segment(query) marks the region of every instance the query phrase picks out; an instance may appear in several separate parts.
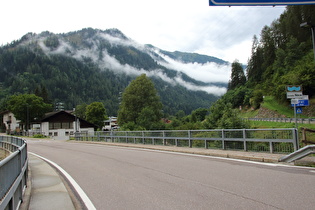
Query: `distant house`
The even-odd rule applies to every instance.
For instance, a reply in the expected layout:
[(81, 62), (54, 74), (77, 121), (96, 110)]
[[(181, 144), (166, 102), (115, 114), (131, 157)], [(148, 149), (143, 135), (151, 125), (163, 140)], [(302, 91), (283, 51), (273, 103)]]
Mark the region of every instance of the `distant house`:
[(60, 111), (56, 112), (46, 113), (44, 118), (41, 120), (40, 125), (40, 129), (43, 134), (47, 136), (49, 136), (55, 139), (69, 139), (69, 136), (74, 135), (75, 132), (84, 132), (88, 133), (93, 132), (97, 127), (97, 126), (82, 119), (77, 117), (69, 112), (65, 111)]
[(105, 131), (115, 130), (119, 128), (118, 125), (117, 117), (109, 117), (109, 119), (104, 121), (104, 128), (103, 126), (102, 130)]
[(20, 120), (17, 120), (12, 112), (8, 111), (6, 111), (1, 113), (0, 113), (3, 117), (3, 123), (5, 127), (7, 135), (8, 134), (10, 134), (14, 132), (19, 132), (20, 130)]
[[(77, 117), (70, 112), (66, 111), (58, 111), (56, 112), (46, 113), (44, 117), (40, 121), (36, 122), (31, 122), (30, 130), (28, 130), (29, 134), (35, 134), (40, 133), (55, 139), (63, 140), (67, 139), (76, 132), (80, 132), (93, 133), (97, 126), (82, 119)], [(3, 117), (3, 124), (5, 125), (6, 133), (9, 134), (18, 133), (21, 131), (20, 126), (20, 121), (15, 118), (13, 113), (9, 111), (4, 112), (0, 113)]]

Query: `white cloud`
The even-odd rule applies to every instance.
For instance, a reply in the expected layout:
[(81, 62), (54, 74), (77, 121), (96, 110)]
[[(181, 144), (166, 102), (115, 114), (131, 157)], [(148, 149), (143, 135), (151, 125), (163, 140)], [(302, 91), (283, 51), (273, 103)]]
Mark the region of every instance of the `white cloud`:
[(143, 69), (138, 69), (131, 66), (127, 64), (122, 65), (119, 61), (112, 57), (107, 54), (104, 55), (102, 64), (103, 68), (108, 68), (113, 70), (116, 72), (121, 73), (125, 73), (131, 75), (136, 75), (136, 76), (144, 73), (145, 74), (149, 77), (155, 77), (159, 78), (163, 80), (171, 85), (175, 85), (177, 84), (182, 86), (188, 89), (188, 90), (197, 91), (202, 91), (219, 96), (224, 94), (226, 92), (226, 88), (224, 87), (218, 87), (213, 85), (207, 86), (198, 86), (188, 82), (184, 81), (180, 76), (180, 74), (178, 74), (178, 76), (174, 78), (170, 78), (159, 69), (156, 69), (151, 71), (147, 71)]
[(201, 81), (208, 83), (218, 82), (227, 83), (230, 77), (231, 66), (229, 65), (218, 65), (214, 63), (208, 63), (204, 64), (196, 63), (183, 63), (170, 58), (167, 56), (160, 54), (167, 61), (165, 62), (161, 62), (160, 64), (170, 69), (176, 70), (180, 72), (182, 72), (195, 79)]
[(170, 51), (181, 51), (202, 53), (220, 58), (231, 62), (235, 59), (239, 59), (241, 63), (246, 63), (250, 53), (251, 43), (253, 35), (259, 35), (263, 26), (271, 24), (284, 11), (285, 7), (281, 6), (272, 7), (268, 6), (239, 7), (209, 6), (207, 0), (196, 1), (188, 0), (165, 0), (155, 1), (135, 0), (131, 1), (125, 0), (92, 0), (88, 1), (78, 0), (45, 0), (12, 0), (0, 2), (0, 20), (6, 20), (1, 23), (0, 45), (19, 39), (25, 34), (29, 32), (39, 33), (46, 30), (56, 33), (64, 33), (88, 27), (102, 29), (117, 28), (140, 44), (152, 44), (162, 49)]

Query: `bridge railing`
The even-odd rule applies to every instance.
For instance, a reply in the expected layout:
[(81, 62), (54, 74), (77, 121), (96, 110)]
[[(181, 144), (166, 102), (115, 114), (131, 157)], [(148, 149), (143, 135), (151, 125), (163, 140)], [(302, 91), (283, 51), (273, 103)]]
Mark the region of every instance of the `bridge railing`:
[(0, 136), (0, 149), (5, 150), (9, 155), (4, 159), (0, 161), (0, 209), (18, 209), (22, 201), (23, 195), (27, 183), (28, 169), (27, 171), (28, 166), (27, 145), (25, 141), (21, 138), (10, 136)]
[[(265, 121), (276, 122), (293, 123), (295, 122), (295, 118), (246, 118), (246, 120), (253, 121)], [(296, 118), (297, 123), (302, 124), (315, 124), (315, 119), (313, 118)]]
[(290, 153), (298, 149), (298, 134), (296, 129), (292, 128), (293, 129), (227, 129), (205, 130), (174, 130), (152, 131), (102, 131), (90, 133), (75, 133), (75, 139), (79, 141), (98, 141), (122, 143), (147, 144), (170, 146), (175, 146), (205, 148), (231, 150), (239, 150), (263, 152), (278, 153)]

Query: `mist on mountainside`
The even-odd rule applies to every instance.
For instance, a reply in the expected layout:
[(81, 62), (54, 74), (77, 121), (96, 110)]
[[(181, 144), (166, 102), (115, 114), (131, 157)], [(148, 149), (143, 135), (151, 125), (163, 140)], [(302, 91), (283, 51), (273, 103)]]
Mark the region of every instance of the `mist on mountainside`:
[(183, 109), (188, 115), (192, 110), (202, 107), (208, 108), (219, 97), (225, 93), (230, 73), (230, 64), (218, 58), (192, 53), (167, 52), (151, 45), (141, 45), (128, 38), (117, 29), (100, 30), (89, 28), (63, 34), (55, 34), (48, 32), (43, 32), (39, 34), (28, 33), (19, 40), (2, 47), (0, 51), (1, 61), (0, 71), (4, 76), (0, 81), (5, 90), (5, 95), (32, 92), (40, 85), (45, 86), (50, 96), (54, 102), (63, 101), (69, 109), (76, 105), (96, 101), (102, 101), (110, 114), (115, 115), (118, 109), (120, 94), (132, 79), (144, 73), (153, 80), (164, 105), (163, 112), (171, 114)]

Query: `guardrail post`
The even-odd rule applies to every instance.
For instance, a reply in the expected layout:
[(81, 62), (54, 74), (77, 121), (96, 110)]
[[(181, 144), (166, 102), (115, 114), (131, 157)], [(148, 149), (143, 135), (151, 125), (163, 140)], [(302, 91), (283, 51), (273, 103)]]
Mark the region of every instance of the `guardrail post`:
[(167, 145), (166, 144), (165, 139), (165, 131), (161, 131), (163, 132), (163, 146)]
[[(22, 179), (18, 188), (17, 187), (18, 195), (18, 199), (22, 201), (23, 201), (23, 187), (24, 189), (23, 181), (23, 177)], [(18, 153), (19, 158), (18, 156), (19, 168), (19, 174), (23, 173), (22, 172), (23, 166), (22, 156), (22, 152), (20, 148), (18, 148), (19, 154)], [(25, 148), (26, 150), (26, 147)]]
[(142, 131), (142, 143), (145, 144), (144, 131)]
[(294, 150), (297, 151), (299, 149), (299, 145), (298, 130), (297, 129), (293, 129), (292, 132), (293, 140), (294, 144), (293, 142), (294, 146)]
[(192, 146), (191, 133), (190, 129), (189, 131), (188, 129), (188, 134), (189, 148), (193, 147)]
[(274, 149), (273, 151), (273, 142), (271, 140), (269, 143), (270, 153), (273, 153)]
[(222, 139), (221, 142), (222, 140), (222, 149), (225, 150), (225, 142), (224, 138), (225, 140), (224, 129), (222, 129), (222, 137), (221, 135)]
[(244, 143), (243, 141), (244, 145), (244, 151), (247, 151), (247, 147), (246, 136), (246, 129), (243, 129), (243, 135)]

